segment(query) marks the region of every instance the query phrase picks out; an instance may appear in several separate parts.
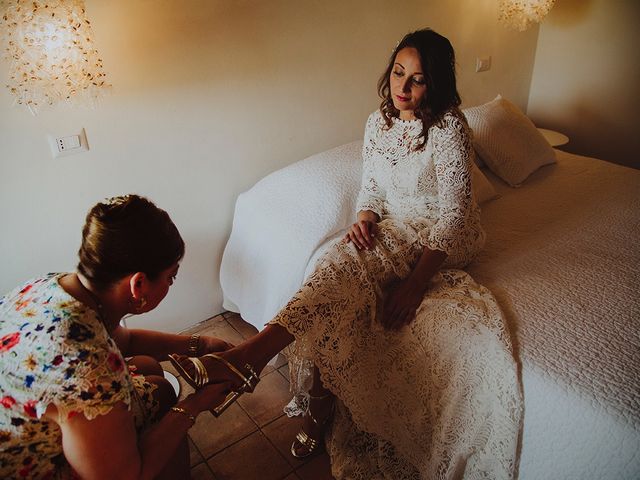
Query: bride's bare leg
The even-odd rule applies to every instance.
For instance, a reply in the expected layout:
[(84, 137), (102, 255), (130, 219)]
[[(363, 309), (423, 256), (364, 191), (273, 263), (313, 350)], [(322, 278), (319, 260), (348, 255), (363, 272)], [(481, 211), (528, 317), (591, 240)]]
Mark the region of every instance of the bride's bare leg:
[[(334, 397), (331, 391), (325, 388), (321, 380), (319, 370), (316, 366), (314, 366), (312, 387), (309, 391), (309, 407), (305, 415), (302, 430), (296, 437), (291, 448), (293, 455), (299, 458), (307, 457), (316, 451), (323, 438), (325, 430), (333, 412)], [(304, 434), (314, 441), (300, 441), (300, 438), (304, 438)]]
[[(279, 325), (267, 325), (261, 332), (242, 343), (226, 351), (217, 353), (221, 357), (235, 366), (241, 371), (247, 373), (244, 367), (246, 363), (250, 365), (258, 375), (273, 357), (289, 344), (294, 341), (294, 337), (283, 327)], [(206, 356), (200, 358), (206, 369), (209, 377), (213, 381), (231, 381), (235, 386), (241, 383), (236, 375), (232, 372), (221, 362)], [(196, 368), (188, 361), (179, 362), (190, 375)], [(182, 359), (187, 358), (179, 355), (177, 357)]]

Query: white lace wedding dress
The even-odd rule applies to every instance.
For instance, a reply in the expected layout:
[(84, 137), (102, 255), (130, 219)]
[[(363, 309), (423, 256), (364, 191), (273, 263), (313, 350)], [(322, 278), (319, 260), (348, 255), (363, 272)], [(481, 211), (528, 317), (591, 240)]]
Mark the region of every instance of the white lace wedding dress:
[[(374, 210), (381, 218), (373, 251), (359, 251), (350, 243), (335, 241), (319, 259), (312, 274), (271, 323), (282, 325), (297, 338), (291, 349), (290, 367), (294, 387), (304, 389), (313, 362), (319, 367), (323, 382), (340, 400), (326, 441), (336, 479), (512, 479), (516, 466), (516, 448), (522, 412), (522, 400), (509, 336), (503, 317), (491, 293), (463, 271), (449, 268), (466, 265), (485, 242), (479, 219), (479, 209), (472, 196), (470, 168), (473, 154), (468, 127), (458, 112), (447, 113), (441, 125), (430, 128), (426, 147), (416, 150), (422, 122), (395, 120), (391, 128), (386, 130), (380, 112), (370, 115), (365, 132), (363, 182), (357, 210)], [(443, 270), (435, 276), (412, 324), (396, 332), (383, 329), (379, 321), (387, 285), (408, 276), (426, 246), (449, 254)]]

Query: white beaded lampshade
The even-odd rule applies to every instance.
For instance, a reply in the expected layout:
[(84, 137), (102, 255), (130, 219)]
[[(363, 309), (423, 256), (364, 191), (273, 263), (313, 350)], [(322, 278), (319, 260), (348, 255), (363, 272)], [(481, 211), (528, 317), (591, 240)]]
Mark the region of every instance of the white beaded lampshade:
[(26, 105), (34, 115), (41, 107), (62, 102), (92, 104), (110, 85), (106, 82), (102, 61), (94, 45), (91, 25), (87, 17), (83, 0), (0, 0), (1, 12), (0, 24), (4, 43), (5, 56), (9, 62), (9, 75), (7, 87), (15, 97), (16, 103)]

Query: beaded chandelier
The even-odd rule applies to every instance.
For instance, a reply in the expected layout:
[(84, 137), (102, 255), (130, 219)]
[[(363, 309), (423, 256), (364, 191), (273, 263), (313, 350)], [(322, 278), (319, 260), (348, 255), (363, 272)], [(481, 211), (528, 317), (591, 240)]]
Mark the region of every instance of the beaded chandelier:
[(15, 97), (15, 103), (24, 105), (35, 115), (39, 108), (61, 102), (93, 104), (110, 86), (106, 81), (102, 61), (94, 45), (91, 26), (85, 12), (84, 0), (0, 0), (0, 26), (5, 56), (9, 62), (9, 77), (7, 87)]
[(533, 24), (541, 22), (554, 5), (555, 0), (499, 0), (498, 8), (499, 10), (499, 21), (509, 28), (520, 31), (524, 31)]

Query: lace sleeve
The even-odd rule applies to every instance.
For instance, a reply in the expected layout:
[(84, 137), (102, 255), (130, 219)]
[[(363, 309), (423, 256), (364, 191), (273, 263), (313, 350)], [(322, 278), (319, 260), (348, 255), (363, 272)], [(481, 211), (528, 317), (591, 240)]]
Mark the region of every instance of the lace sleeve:
[(371, 210), (381, 218), (384, 212), (384, 203), (386, 195), (384, 188), (376, 179), (374, 155), (376, 148), (375, 138), (376, 132), (379, 127), (377, 120), (377, 111), (369, 116), (366, 124), (362, 154), (363, 160), (363, 171), (361, 188), (357, 200), (356, 211), (367, 210)]
[(453, 115), (447, 115), (444, 128), (434, 127), (430, 133), (433, 135), (433, 158), (437, 182), (440, 212), (438, 220), (431, 228), (420, 233), (421, 243), (431, 249), (443, 251), (449, 255), (453, 255), (463, 250), (468, 242), (467, 225), (472, 206), (471, 170), (472, 154), (472, 148), (468, 128), (462, 120)]

